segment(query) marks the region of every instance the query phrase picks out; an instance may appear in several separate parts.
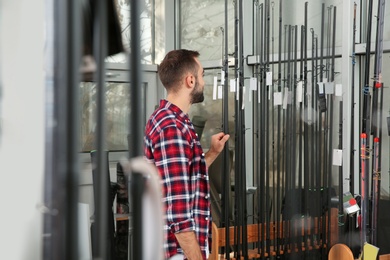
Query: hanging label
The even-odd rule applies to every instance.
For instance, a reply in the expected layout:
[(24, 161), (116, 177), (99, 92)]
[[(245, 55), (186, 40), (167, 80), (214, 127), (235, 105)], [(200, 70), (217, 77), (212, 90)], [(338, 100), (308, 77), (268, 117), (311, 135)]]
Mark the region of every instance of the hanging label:
[(303, 82), (301, 81), (299, 81), (297, 85), (297, 91), (296, 93), (297, 97), (297, 101), (298, 103), (302, 103), (303, 99)]
[(324, 84), (322, 82), (318, 82), (318, 90), (319, 94), (324, 94)]
[(307, 109), (308, 115), (308, 122), (306, 123), (311, 124), (312, 124), (312, 111), (313, 113), (311, 105), (312, 99), (311, 95), (308, 95), (307, 97), (308, 105)]
[(342, 150), (338, 149), (333, 149), (333, 165), (338, 166), (342, 166)]
[(230, 82), (230, 92), (236, 92), (236, 80), (235, 79), (231, 79)]
[(266, 85), (268, 86), (272, 85), (272, 72), (266, 72)]
[(342, 86), (342, 84), (336, 84), (335, 87), (335, 95), (341, 97), (343, 93)]
[(287, 88), (285, 88), (283, 99), (283, 109), (287, 109), (288, 99), (288, 92), (289, 92)]
[(252, 98), (253, 92), (251, 89), (249, 89), (248, 93), (249, 95), (248, 97), (249, 99), (248, 98), (249, 102), (250, 104), (252, 102)]
[(243, 91), (242, 93), (243, 95), (242, 106), (242, 110), (246, 109), (245, 108), (245, 94), (246, 90), (245, 92), (246, 87), (244, 85), (243, 88), (242, 92)]
[(236, 96), (236, 100), (239, 100), (240, 99), (239, 90), (240, 89), (239, 78), (236, 78), (236, 91), (237, 95)]
[(221, 85), (224, 85), (225, 77), (225, 71), (223, 70), (221, 70)]
[(325, 87), (325, 94), (334, 94), (334, 82), (328, 82), (324, 83)]
[(258, 102), (260, 105), (261, 101), (261, 97), (260, 86), (260, 82), (257, 82), (257, 89), (258, 93), (257, 91), (258, 95)]
[(223, 88), (220, 84), (220, 86), (218, 86), (218, 99), (222, 99), (223, 97)]
[(282, 105), (283, 103), (283, 97), (282, 92), (274, 92), (274, 106)]
[(307, 83), (307, 95), (311, 95), (310, 96), (312, 95), (312, 84), (310, 80), (308, 80)]
[(217, 77), (214, 77), (213, 92), (213, 100), (216, 100), (217, 98)]
[(257, 90), (257, 78), (252, 77), (251, 79), (250, 77), (250, 90), (254, 91)]

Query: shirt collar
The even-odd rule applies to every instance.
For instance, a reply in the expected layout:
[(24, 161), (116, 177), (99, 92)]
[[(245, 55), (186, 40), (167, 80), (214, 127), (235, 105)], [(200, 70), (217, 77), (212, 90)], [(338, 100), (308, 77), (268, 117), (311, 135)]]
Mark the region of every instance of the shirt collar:
[(160, 108), (164, 108), (169, 110), (173, 112), (177, 117), (184, 121), (188, 122), (189, 120), (188, 114), (185, 114), (179, 107), (172, 103), (164, 99), (163, 99), (161, 100), (160, 101)]

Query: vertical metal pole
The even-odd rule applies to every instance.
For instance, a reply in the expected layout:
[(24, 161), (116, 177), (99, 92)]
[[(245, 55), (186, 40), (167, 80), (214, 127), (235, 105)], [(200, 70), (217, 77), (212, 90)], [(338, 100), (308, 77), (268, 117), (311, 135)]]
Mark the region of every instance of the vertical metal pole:
[[(130, 71), (130, 116), (129, 120), (130, 124), (130, 132), (129, 159), (143, 155), (143, 120), (142, 116), (143, 114), (138, 111), (143, 111), (142, 100), (142, 89), (140, 47), (140, 21), (141, 5), (140, 1), (131, 1), (130, 16), (131, 25), (130, 50), (130, 57), (129, 61)], [(143, 234), (142, 230), (143, 224), (142, 220), (143, 216), (142, 198), (145, 182), (144, 177), (139, 173), (133, 171), (131, 178), (131, 188), (133, 212), (133, 248), (133, 259), (143, 259)]]
[(52, 44), (53, 50), (54, 68), (52, 78), (47, 78), (46, 118), (45, 175), (45, 184), (44, 199), (47, 210), (44, 217), (44, 233), (49, 235), (44, 237), (43, 246), (43, 259), (78, 259), (78, 182), (79, 172), (78, 153), (79, 137), (78, 133), (79, 127), (79, 101), (78, 96), (79, 80), (79, 69), (81, 58), (81, 35), (80, 26), (81, 9), (79, 1), (55, 1), (48, 5), (54, 8), (52, 13), (54, 21), (53, 36), (54, 42), (47, 44)]
[(108, 18), (107, 13), (107, 1), (96, 1), (95, 6), (95, 15), (93, 32), (94, 36), (93, 43), (94, 56), (96, 60), (97, 66), (95, 77), (97, 92), (97, 99), (96, 103), (97, 109), (97, 116), (96, 120), (97, 124), (96, 134), (95, 138), (97, 146), (97, 164), (98, 182), (96, 186), (99, 188), (98, 198), (95, 200), (101, 203), (95, 206), (96, 216), (96, 237), (97, 259), (109, 259), (109, 254), (106, 243), (107, 243), (106, 236), (108, 229), (107, 222), (108, 224), (108, 196), (109, 192), (108, 188), (106, 175), (107, 163), (105, 155), (106, 145), (106, 122), (105, 118), (106, 104), (105, 100), (106, 96), (105, 67), (105, 59), (107, 55), (107, 34), (108, 36), (107, 22)]

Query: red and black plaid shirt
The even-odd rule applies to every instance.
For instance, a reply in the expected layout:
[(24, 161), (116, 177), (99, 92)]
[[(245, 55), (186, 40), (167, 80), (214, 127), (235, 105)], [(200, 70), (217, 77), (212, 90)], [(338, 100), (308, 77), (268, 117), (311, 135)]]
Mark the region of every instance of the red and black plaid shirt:
[(195, 231), (202, 253), (204, 259), (206, 259), (206, 252), (209, 242), (211, 222), (209, 187), (209, 179), (203, 151), (198, 137), (190, 120), (187, 115), (176, 106), (165, 100), (161, 100), (159, 108), (152, 114), (146, 126), (144, 142), (145, 142), (145, 155), (149, 162), (153, 162), (157, 167), (162, 180), (163, 200), (166, 212), (166, 220), (164, 228), (165, 237), (164, 246), (165, 253), (167, 258), (179, 253), (183, 254), (174, 234), (183, 231)]

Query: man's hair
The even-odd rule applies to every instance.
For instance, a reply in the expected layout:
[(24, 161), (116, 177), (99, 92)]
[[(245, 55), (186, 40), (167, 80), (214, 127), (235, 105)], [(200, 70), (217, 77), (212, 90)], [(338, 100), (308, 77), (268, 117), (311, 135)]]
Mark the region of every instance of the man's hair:
[(190, 50), (181, 49), (179, 50), (173, 50), (167, 53), (165, 57), (159, 66), (158, 73), (161, 81), (164, 86), (168, 92), (174, 92), (178, 91), (177, 84), (183, 77), (187, 72), (193, 73), (196, 78), (199, 67), (195, 60), (195, 58), (199, 57), (199, 52)]

